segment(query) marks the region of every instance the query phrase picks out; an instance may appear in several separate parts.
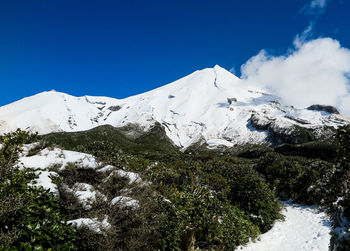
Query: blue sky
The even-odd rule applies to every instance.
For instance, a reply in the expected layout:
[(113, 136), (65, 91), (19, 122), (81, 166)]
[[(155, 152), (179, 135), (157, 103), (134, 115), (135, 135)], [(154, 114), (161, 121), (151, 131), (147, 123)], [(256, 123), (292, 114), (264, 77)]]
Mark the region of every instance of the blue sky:
[(88, 0), (0, 0), (0, 83), (3, 90), (0, 94), (0, 106), (24, 97), (48, 90), (54, 89), (77, 96), (88, 95), (98, 95), (122, 98), (144, 92), (171, 82), (196, 70), (218, 64), (240, 76), (240, 67), (263, 48), (271, 56), (285, 55), (293, 46), (296, 36), (302, 37), (305, 30), (311, 22), (312, 28), (303, 39), (312, 39), (322, 37), (330, 37), (339, 41), (342, 47), (350, 48), (350, 35), (349, 22), (350, 0), (290, 0), (276, 1), (246, 0), (242, 1), (234, 0), (199, 0), (150, 1)]

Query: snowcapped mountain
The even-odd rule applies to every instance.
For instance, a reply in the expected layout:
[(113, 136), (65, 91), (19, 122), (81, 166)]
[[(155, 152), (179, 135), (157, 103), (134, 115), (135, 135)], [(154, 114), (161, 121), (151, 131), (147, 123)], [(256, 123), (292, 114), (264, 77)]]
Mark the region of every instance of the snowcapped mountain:
[(142, 94), (122, 99), (89, 96), (77, 97), (55, 91), (45, 92), (23, 99), (0, 108), (0, 133), (5, 133), (19, 128), (32, 130), (43, 134), (62, 131), (81, 131), (108, 124), (116, 127), (120, 127), (130, 124), (136, 124), (146, 131), (157, 122), (163, 125), (169, 138), (179, 147), (185, 148), (194, 143), (205, 140), (209, 145), (223, 145), (232, 146), (236, 144), (255, 143), (264, 143), (269, 141), (298, 143), (299, 136), (305, 137), (305, 132), (311, 132), (313, 137), (320, 137), (325, 134), (329, 128), (350, 123), (349, 119), (337, 114), (336, 110), (326, 106), (314, 106), (307, 109), (298, 109), (280, 104), (279, 98), (248, 85), (242, 80), (219, 66), (198, 71), (164, 86)]

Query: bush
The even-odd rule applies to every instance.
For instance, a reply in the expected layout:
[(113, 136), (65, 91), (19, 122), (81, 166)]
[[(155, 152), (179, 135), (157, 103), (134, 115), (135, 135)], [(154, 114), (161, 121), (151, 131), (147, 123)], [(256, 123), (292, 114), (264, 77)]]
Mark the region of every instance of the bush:
[(68, 163), (68, 165), (61, 171), (59, 171), (59, 175), (63, 178), (65, 183), (71, 186), (78, 182), (81, 183), (87, 183), (93, 185), (101, 183), (102, 179), (102, 174), (96, 171), (95, 169), (87, 167), (81, 167), (77, 166), (73, 163)]
[(184, 186), (180, 190), (174, 189), (168, 189), (167, 196), (171, 201), (165, 201), (160, 197), (159, 202), (163, 207), (162, 213), (164, 218), (162, 223), (163, 237), (163, 249), (186, 250), (193, 250), (197, 247), (205, 249), (213, 249), (222, 250), (226, 249), (231, 250), (235, 249), (238, 245), (247, 243), (250, 237), (254, 239), (259, 234), (259, 229), (252, 223), (247, 215), (237, 207), (232, 205), (227, 201), (219, 200), (212, 191), (200, 185)]
[(0, 136), (0, 142), (4, 145), (0, 151), (0, 168), (1, 172), (0, 181), (0, 221), (2, 224), (0, 226), (0, 249), (43, 250), (50, 248), (57, 250), (74, 250), (75, 229), (66, 223), (65, 219), (59, 209), (58, 199), (44, 189), (31, 185), (37, 177), (34, 170), (22, 169), (13, 166), (17, 159), (23, 143), (29, 143), (35, 136), (29, 134), (18, 129), (16, 132)]
[(228, 180), (229, 191), (228, 198), (233, 205), (236, 205), (250, 216), (250, 220), (260, 228), (261, 232), (266, 232), (271, 228), (275, 220), (281, 217), (279, 204), (275, 197), (274, 193), (270, 189), (262, 176), (249, 166), (242, 166), (238, 168), (227, 169), (226, 177)]
[(298, 156), (285, 156), (275, 153), (269, 153), (259, 159), (259, 160), (255, 167), (257, 171), (263, 174), (270, 186), (282, 200), (286, 200), (291, 199), (299, 203), (312, 204), (326, 204), (336, 200), (336, 194), (340, 191), (337, 187), (337, 183), (334, 183), (334, 175), (336, 170), (333, 164), (322, 160), (308, 159)]
[(0, 221), (3, 223), (0, 228), (2, 233), (9, 233), (17, 232), (15, 238), (6, 243), (2, 248), (9, 247), (26, 248), (30, 247), (35, 249), (42, 248), (40, 249), (54, 248), (55, 250), (70, 249), (74, 249), (73, 241), (75, 237), (75, 229), (67, 224), (59, 209), (58, 199), (42, 188), (38, 188), (28, 185), (36, 175), (31, 171), (14, 169), (10, 178), (7, 181), (0, 183), (0, 196), (2, 200)]
[(349, 225), (350, 211), (350, 146), (350, 126), (343, 126), (338, 129), (335, 138), (340, 145), (338, 152), (337, 161), (336, 168), (337, 166), (337, 171), (334, 176), (333, 179), (334, 184), (336, 184), (339, 190), (337, 194), (339, 199), (331, 205), (330, 211), (331, 215), (332, 223), (334, 229), (331, 240), (330, 247), (333, 250), (337, 250), (341, 251), (345, 250), (349, 250), (350, 246), (350, 234), (349, 230), (350, 224)]

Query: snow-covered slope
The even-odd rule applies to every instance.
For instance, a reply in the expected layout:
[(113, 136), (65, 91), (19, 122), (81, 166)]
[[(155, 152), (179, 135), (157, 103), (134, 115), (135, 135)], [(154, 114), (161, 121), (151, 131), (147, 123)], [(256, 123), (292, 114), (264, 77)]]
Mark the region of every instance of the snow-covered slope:
[(94, 97), (90, 96), (76, 97), (54, 91), (41, 93), (18, 101), (0, 108), (0, 133), (8, 132), (18, 128), (36, 131), (42, 134), (61, 131), (76, 131), (87, 130), (97, 126), (107, 124), (118, 127), (124, 126), (130, 123), (137, 124), (146, 131), (156, 122), (163, 125), (169, 138), (178, 146), (184, 148), (200, 140), (205, 140), (212, 145), (221, 144), (231, 146), (235, 144), (254, 143), (262, 143), (266, 141), (271, 131), (282, 130), (287, 133), (292, 131), (295, 125), (307, 128), (320, 128), (324, 126), (336, 126), (350, 122), (349, 120), (337, 114), (331, 114), (324, 111), (319, 111), (303, 109), (294, 109), (293, 107), (281, 105), (278, 98), (263, 91), (247, 85), (245, 82), (219, 66), (198, 71), (167, 85), (142, 94), (123, 99), (116, 99), (104, 97)]

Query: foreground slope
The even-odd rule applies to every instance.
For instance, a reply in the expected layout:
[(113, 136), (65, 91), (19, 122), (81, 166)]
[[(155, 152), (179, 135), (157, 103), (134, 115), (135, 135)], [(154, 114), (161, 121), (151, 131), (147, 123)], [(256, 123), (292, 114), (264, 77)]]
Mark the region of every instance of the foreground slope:
[(157, 122), (165, 128), (167, 136), (180, 148), (185, 148), (196, 142), (206, 142), (211, 145), (223, 145), (232, 146), (237, 144), (273, 142), (277, 144), (282, 143), (300, 143), (301, 141), (323, 136), (329, 132), (329, 127), (336, 127), (350, 122), (349, 120), (334, 112), (316, 106), (312, 109), (298, 109), (280, 104), (279, 98), (248, 85), (245, 82), (219, 66), (195, 72), (172, 83), (142, 94), (123, 99), (116, 99), (104, 97), (93, 97), (89, 96), (77, 97), (53, 91), (41, 93), (18, 101), (0, 108), (0, 133), (12, 131), (18, 128), (36, 131), (43, 135), (52, 132), (65, 131), (69, 132), (87, 130), (102, 125), (109, 125), (120, 127), (130, 124), (136, 124), (142, 129), (147, 131)]

